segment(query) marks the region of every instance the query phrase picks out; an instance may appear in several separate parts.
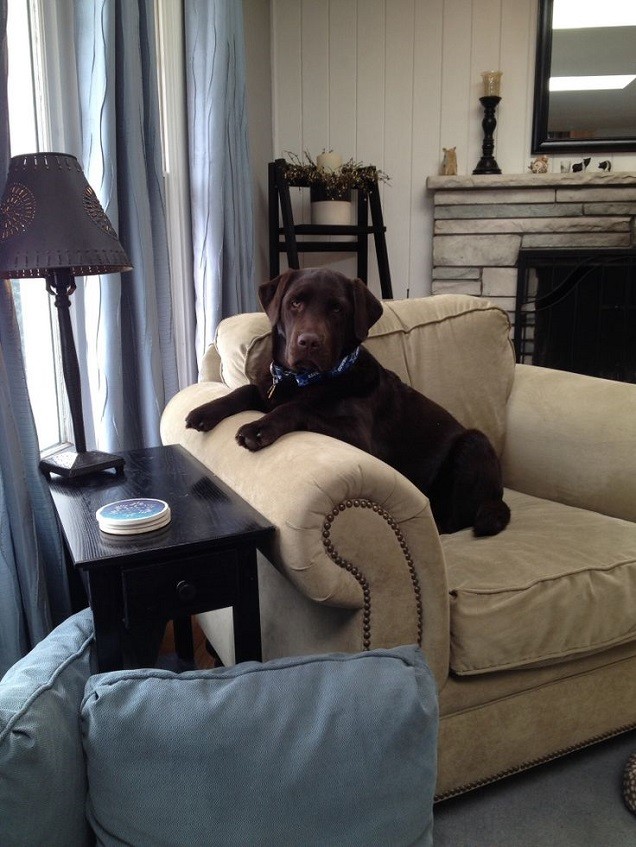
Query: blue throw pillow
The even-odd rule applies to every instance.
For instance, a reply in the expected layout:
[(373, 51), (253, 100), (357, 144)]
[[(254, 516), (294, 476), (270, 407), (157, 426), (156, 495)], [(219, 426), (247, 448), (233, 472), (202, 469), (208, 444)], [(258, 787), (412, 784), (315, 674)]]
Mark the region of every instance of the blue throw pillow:
[(155, 847), (209, 844), (268, 847), (324, 845), (328, 847), (394, 847), (432, 844), (432, 802), (436, 777), (437, 701), (434, 680), (420, 651), (414, 646), (349, 655), (338, 654), (242, 664), (218, 671), (195, 671), (179, 675), (159, 670), (121, 671), (90, 678), (81, 712), (89, 784), (88, 815), (100, 845), (151, 845)]
[(80, 707), (88, 678), (96, 669), (93, 645), (93, 619), (90, 610), (86, 609), (68, 619), (55, 629), (26, 656), (9, 669), (0, 682), (0, 846), (5, 847), (83, 847), (94, 842), (85, 817), (86, 781), (79, 720)]

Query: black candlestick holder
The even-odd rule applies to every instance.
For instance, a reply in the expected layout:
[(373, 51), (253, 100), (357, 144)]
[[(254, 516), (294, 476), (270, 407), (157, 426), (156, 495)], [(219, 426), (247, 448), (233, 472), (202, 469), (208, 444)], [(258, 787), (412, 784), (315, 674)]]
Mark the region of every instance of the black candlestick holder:
[(500, 174), (501, 170), (498, 165), (494, 157), (494, 133), (496, 126), (496, 122), (495, 113), (497, 105), (500, 102), (501, 96), (483, 96), (479, 98), (484, 108), (484, 117), (482, 121), (482, 126), (484, 133), (484, 138), (482, 148), (482, 156), (476, 167), (473, 171), (473, 174)]

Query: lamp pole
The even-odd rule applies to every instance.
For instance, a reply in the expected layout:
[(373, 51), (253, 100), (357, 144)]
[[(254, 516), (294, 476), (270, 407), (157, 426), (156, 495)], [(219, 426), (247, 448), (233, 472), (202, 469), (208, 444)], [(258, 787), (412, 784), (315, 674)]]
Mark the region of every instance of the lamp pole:
[(68, 268), (53, 269), (46, 279), (46, 287), (48, 292), (55, 297), (54, 304), (57, 310), (60, 336), (63, 374), (68, 398), (73, 428), (75, 448), (78, 453), (86, 453), (86, 445), (82, 406), (80, 374), (70, 315), (70, 296), (76, 289), (74, 277)]

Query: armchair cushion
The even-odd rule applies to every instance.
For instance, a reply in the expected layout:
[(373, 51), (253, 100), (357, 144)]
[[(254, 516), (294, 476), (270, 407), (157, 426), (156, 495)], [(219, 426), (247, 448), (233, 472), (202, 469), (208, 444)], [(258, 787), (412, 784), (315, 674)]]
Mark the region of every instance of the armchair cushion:
[(93, 620), (90, 610), (86, 609), (63, 622), (5, 674), (0, 685), (0, 843), (5, 847), (33, 847), (40, 844), (49, 847), (81, 847), (93, 842), (85, 817), (86, 780), (79, 721), (79, 710), (88, 676), (97, 669), (93, 645)]
[(436, 773), (437, 703), (434, 681), (420, 651), (414, 646), (356, 654), (337, 654), (243, 664), (217, 671), (195, 671), (179, 675), (156, 670), (114, 672), (93, 677), (87, 685), (82, 717), (89, 784), (88, 814), (100, 845), (149, 844), (158, 847), (186, 844), (261, 845), (301, 844), (374, 845), (432, 845), (432, 802)]
[(451, 667), (456, 673), (466, 675), (552, 663), (629, 642), (636, 638), (636, 527), (634, 523), (512, 491), (505, 492), (513, 516), (509, 528), (496, 538), (475, 540), (468, 531), (442, 537), (451, 599)]

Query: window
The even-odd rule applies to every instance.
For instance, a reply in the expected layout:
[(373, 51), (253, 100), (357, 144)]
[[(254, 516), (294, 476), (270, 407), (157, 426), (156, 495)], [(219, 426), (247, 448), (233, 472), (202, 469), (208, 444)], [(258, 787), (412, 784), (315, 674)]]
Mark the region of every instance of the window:
[(162, 131), (163, 162), (169, 254), (172, 284), (173, 316), (179, 386), (184, 387), (196, 381), (197, 373), (195, 354), (194, 289), (192, 278), (192, 250), (187, 145), (183, 5), (172, 0), (157, 0), (155, 7), (157, 62), (157, 75)]
[[(157, 42), (158, 81), (162, 120), (168, 244), (173, 290), (173, 314), (180, 387), (196, 381), (196, 363), (194, 351), (194, 313), (191, 252), (185, 111), (185, 85), (183, 61), (183, 13), (181, 4), (172, 0), (157, 0), (155, 7)], [(56, 40), (62, 31), (48, 0), (8, 0), (8, 25), (9, 67), (8, 82), (11, 155), (56, 149), (65, 152), (68, 148), (50, 139), (66, 137), (61, 125), (68, 116), (56, 99), (64, 88), (64, 79), (56, 79), (57, 52), (65, 47)], [(12, 282), (21, 335), (28, 387), (41, 451), (44, 455), (66, 446), (74, 439), (62, 372), (57, 316), (52, 297), (46, 292), (44, 280), (25, 279)], [(85, 414), (91, 405), (84, 396), (83, 405)]]
[[(46, 291), (44, 280), (25, 279), (12, 282), (18, 322), (20, 327), (27, 381), (41, 452), (48, 453), (59, 448), (71, 440), (71, 427), (62, 374), (56, 316), (52, 298)], [(43, 96), (39, 4), (30, 0), (10, 0), (8, 8), (7, 32), (9, 51), (8, 86), (11, 156), (47, 149), (48, 136), (47, 115)]]

